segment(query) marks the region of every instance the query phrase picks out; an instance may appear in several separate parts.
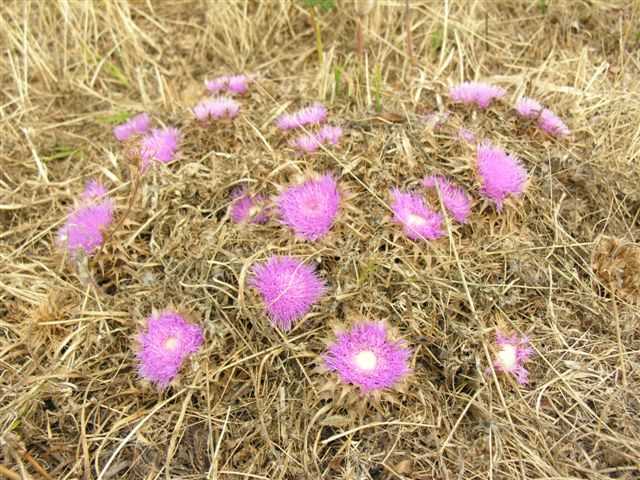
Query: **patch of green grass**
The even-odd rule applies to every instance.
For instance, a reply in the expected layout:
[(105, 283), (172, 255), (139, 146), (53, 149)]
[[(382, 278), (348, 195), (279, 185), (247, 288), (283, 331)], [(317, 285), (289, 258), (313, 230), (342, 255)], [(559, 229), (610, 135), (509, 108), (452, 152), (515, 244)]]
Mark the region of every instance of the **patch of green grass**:
[(52, 151), (49, 155), (43, 157), (44, 160), (49, 162), (69, 158), (81, 151), (74, 147), (63, 145), (56, 145)]
[(338, 66), (336, 66), (334, 72), (334, 77), (335, 93), (336, 97), (340, 95), (341, 93), (341, 83), (343, 71), (342, 67)]
[(103, 68), (116, 82), (126, 87), (130, 86), (128, 80), (126, 76), (118, 66), (111, 62), (106, 62)]
[(537, 3), (537, 7), (541, 14), (546, 14), (546, 13), (548, 9), (548, 5), (547, 0), (538, 0)]
[(116, 125), (124, 122), (129, 119), (133, 114), (129, 112), (124, 111), (120, 112), (110, 115), (102, 116), (97, 117), (97, 121), (104, 124), (111, 125)]
[(335, 0), (303, 0), (304, 5), (309, 8), (318, 7), (322, 12), (327, 12), (335, 8), (336, 4)]
[(373, 82), (375, 109), (378, 114), (382, 111), (382, 74), (380, 65), (376, 64), (374, 75)]
[(442, 47), (444, 39), (444, 35), (443, 30), (442, 28), (439, 28), (432, 32), (431, 37), (431, 47), (433, 51), (438, 52)]

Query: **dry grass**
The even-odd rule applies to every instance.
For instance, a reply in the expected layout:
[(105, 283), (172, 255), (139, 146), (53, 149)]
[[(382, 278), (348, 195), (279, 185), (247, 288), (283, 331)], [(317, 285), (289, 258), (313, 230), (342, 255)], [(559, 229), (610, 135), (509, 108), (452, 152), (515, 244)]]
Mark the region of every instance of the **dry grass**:
[[(601, 233), (637, 243), (640, 221), (639, 3), (596, 0), (530, 1), (526, 0), (411, 2), (414, 66), (405, 53), (404, 1), (382, 1), (370, 15), (365, 59), (355, 55), (355, 15), (349, 7), (319, 17), (324, 33), (324, 65), (318, 65), (312, 26), (299, 2), (228, 1), (114, 2), (14, 0), (1, 7), (0, 285), (0, 478), (140, 478), (367, 479), (640, 479), (640, 309), (598, 280), (591, 270), (592, 249)], [(451, 239), (424, 245), (409, 242), (387, 221), (386, 192), (390, 186), (413, 186), (427, 173), (443, 170), (475, 190), (471, 149), (456, 140), (456, 127), (464, 124), (517, 154), (531, 171), (531, 185), (522, 203), (500, 215), (478, 202), (470, 225), (453, 230)], [(88, 268), (97, 286), (83, 287), (82, 276), (55, 250), (54, 234), (86, 179), (100, 175), (112, 188), (122, 213), (130, 191), (128, 167), (109, 130), (114, 114), (143, 110), (186, 131), (181, 160), (149, 176), (128, 220)], [(361, 416), (319, 396), (325, 378), (314, 369), (332, 322), (358, 317), (384, 319), (395, 326), (414, 348), (414, 379), (407, 392)], [(231, 188), (244, 180), (268, 195), (303, 172), (334, 170), (352, 196), (330, 238), (316, 244), (297, 242), (277, 224), (237, 229), (225, 216)], [(244, 279), (252, 262), (283, 251), (317, 262), (332, 291), (307, 320), (285, 337), (270, 328)], [(194, 313), (206, 330), (206, 346), (170, 390), (159, 393), (137, 380), (132, 346), (141, 319), (172, 302)], [(447, 84), (473, 78), (488, 79), (510, 90), (508, 102), (524, 92), (543, 99), (567, 121), (574, 134), (569, 141), (554, 141), (515, 121), (506, 102), (483, 114), (456, 107), (450, 124), (435, 133), (419, 116), (443, 105)], [(317, 99), (325, 100), (348, 133), (340, 151), (301, 161), (287, 152), (271, 121), (281, 110)], [(187, 110), (201, 94), (204, 76), (231, 71), (256, 72), (260, 78), (234, 127), (204, 132), (194, 125)], [(529, 334), (538, 355), (531, 364), (532, 386), (520, 389), (510, 378), (485, 375), (496, 326)], [(341, 89), (335, 91), (335, 67), (343, 69)], [(373, 112), (378, 89), (385, 114)]]

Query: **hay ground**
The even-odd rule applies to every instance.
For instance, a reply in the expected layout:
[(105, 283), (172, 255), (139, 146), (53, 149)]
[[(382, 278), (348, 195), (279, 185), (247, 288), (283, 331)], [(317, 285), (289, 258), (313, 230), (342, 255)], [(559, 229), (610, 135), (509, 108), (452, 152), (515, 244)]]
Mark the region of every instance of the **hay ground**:
[[(557, 479), (640, 479), (640, 309), (597, 279), (591, 268), (591, 253), (600, 234), (638, 242), (640, 209), (640, 57), (640, 5), (636, 2), (587, 0), (539, 1), (524, 0), (411, 2), (410, 17), (415, 65), (407, 54), (404, 2), (381, 1), (369, 16), (364, 60), (354, 52), (355, 14), (349, 5), (318, 16), (324, 39), (324, 63), (319, 65), (309, 13), (296, 1), (236, 1), (113, 2), (20, 0), (3, 2), (0, 20), (0, 110), (0, 477), (75, 479)], [(452, 227), (451, 238), (425, 244), (408, 241), (389, 220), (388, 188), (414, 188), (426, 173), (445, 172), (477, 193), (470, 148), (455, 137), (461, 125), (517, 154), (532, 176), (526, 196), (501, 214), (478, 200), (469, 226)], [(79, 270), (55, 247), (55, 234), (87, 178), (103, 178), (123, 214), (131, 192), (129, 166), (110, 129), (123, 113), (143, 111), (186, 132), (180, 160), (148, 175), (128, 217), (100, 254)], [(315, 368), (333, 324), (358, 318), (382, 319), (394, 326), (413, 348), (413, 377), (406, 393), (368, 409), (363, 416), (319, 394), (327, 377)], [(275, 221), (265, 226), (237, 227), (228, 220), (229, 191), (244, 182), (268, 196), (306, 172), (334, 171), (350, 197), (330, 237), (317, 243), (298, 242)], [(283, 252), (314, 262), (331, 290), (303, 323), (284, 336), (271, 328), (245, 279), (252, 263)], [(135, 335), (144, 317), (171, 304), (186, 310), (206, 329), (206, 345), (169, 389), (160, 393), (136, 378)], [(321, 99), (347, 134), (339, 149), (305, 158), (294, 157), (272, 124), (276, 114)], [(195, 125), (188, 110), (204, 93), (201, 82), (208, 76), (239, 71), (259, 74), (237, 122), (206, 131)], [(531, 384), (522, 389), (509, 377), (487, 374), (496, 328), (528, 334), (537, 353), (530, 366)], [(509, 107), (522, 93), (540, 98), (565, 119), (574, 134), (559, 142), (517, 121)], [(447, 105), (447, 85), (478, 77), (507, 88), (507, 98), (484, 113)], [(454, 113), (442, 128), (435, 131), (423, 115), (450, 107)]]

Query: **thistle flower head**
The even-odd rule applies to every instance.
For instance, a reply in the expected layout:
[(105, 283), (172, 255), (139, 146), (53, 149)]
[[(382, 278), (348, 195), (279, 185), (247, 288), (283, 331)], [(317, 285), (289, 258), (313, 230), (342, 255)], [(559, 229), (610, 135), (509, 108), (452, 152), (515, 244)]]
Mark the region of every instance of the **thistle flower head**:
[(527, 337), (518, 337), (516, 334), (510, 337), (505, 335), (498, 331), (496, 334), (496, 343), (498, 350), (493, 365), (496, 371), (514, 374), (518, 383), (524, 385), (528, 383), (528, 372), (523, 365), (534, 353), (533, 349), (529, 346), (529, 341)]
[(327, 291), (324, 283), (317, 275), (313, 268), (292, 257), (286, 256), (273, 256), (264, 263), (254, 267), (250, 284), (258, 290), (272, 323), (285, 331), (291, 329), (294, 323), (310, 311), (310, 307)]
[(402, 225), (405, 235), (413, 240), (431, 240), (439, 238), (443, 236), (444, 232), (442, 228), (443, 217), (439, 214), (427, 207), (422, 197), (415, 194), (402, 192), (397, 189), (391, 189), (392, 202), (391, 207), (393, 211), (395, 222)]
[(146, 135), (142, 140), (139, 154), (141, 158), (141, 167), (144, 172), (148, 168), (152, 161), (156, 161), (162, 163), (169, 163), (174, 159), (180, 139), (180, 133), (178, 129), (171, 127), (161, 129), (153, 129), (150, 134)]
[(523, 97), (516, 102), (515, 108), (517, 113), (520, 117), (529, 119), (533, 118), (537, 118), (543, 110), (543, 106), (537, 101), (531, 98), (527, 97)]
[(341, 127), (330, 125), (325, 125), (318, 131), (317, 135), (324, 145), (327, 143), (333, 145), (337, 145), (339, 142), (343, 134), (343, 131)]
[(248, 88), (249, 77), (245, 75), (237, 75), (229, 77), (228, 81), (228, 85), (227, 87), (229, 92), (241, 95), (247, 92)]
[(250, 195), (244, 188), (240, 187), (231, 192), (233, 200), (230, 209), (230, 216), (233, 222), (237, 224), (242, 223), (265, 224), (269, 219), (269, 215), (264, 205), (266, 198), (264, 195)]
[(205, 85), (208, 90), (213, 93), (220, 93), (225, 91), (228, 93), (237, 94), (241, 95), (247, 92), (250, 79), (247, 75), (236, 75), (230, 76), (226, 75), (205, 81)]
[(289, 130), (299, 128), (302, 126), (320, 124), (325, 123), (327, 116), (327, 111), (325, 106), (318, 102), (317, 102), (310, 106), (302, 109), (290, 114), (283, 114), (277, 119), (276, 124), (281, 130)]
[(224, 90), (225, 90), (229, 82), (229, 76), (221, 76), (215, 78), (211, 80), (206, 80), (205, 85), (208, 90), (213, 93), (219, 93)]
[(303, 134), (294, 138), (290, 142), (290, 146), (299, 152), (304, 153), (314, 153), (321, 147), (322, 141), (317, 134), (313, 133)]
[(518, 115), (523, 118), (532, 119), (537, 119), (537, 124), (540, 129), (553, 136), (562, 137), (569, 135), (570, 131), (566, 124), (552, 111), (542, 106), (538, 101), (527, 97), (522, 97), (516, 104), (515, 108)]
[(495, 147), (488, 143), (484, 143), (478, 146), (477, 153), (477, 167), (479, 176), (482, 184), (481, 193), (486, 197), (494, 202), (498, 211), (501, 211), (505, 200), (510, 196), (518, 196), (524, 191), (527, 178), (527, 174), (525, 169), (517, 159), (509, 155), (499, 148)]
[(451, 88), (449, 92), (449, 95), (452, 100), (457, 103), (470, 104), (476, 104), (478, 107), (483, 109), (488, 107), (494, 100), (502, 97), (506, 94), (505, 90), (499, 87), (485, 83), (479, 82), (465, 82)]
[(321, 146), (326, 144), (337, 145), (341, 137), (343, 132), (341, 128), (336, 126), (326, 125), (321, 128), (318, 132), (314, 133), (303, 134), (291, 140), (290, 145), (295, 149), (302, 153), (312, 153), (317, 151)]
[(436, 175), (434, 176), (426, 176), (422, 183), (425, 188), (434, 188), (439, 187), (443, 203), (446, 208), (454, 219), (461, 223), (466, 223), (471, 209), (471, 199), (464, 189), (453, 184), (446, 178), (442, 176)]
[(189, 323), (179, 314), (171, 310), (167, 310), (158, 314), (153, 315), (147, 319), (146, 331), (140, 334), (138, 338), (140, 345), (137, 355), (139, 375), (162, 388), (167, 387), (178, 373), (184, 361), (192, 354), (198, 351), (203, 342), (203, 333), (201, 327)]
[(548, 109), (544, 109), (538, 119), (538, 125), (542, 130), (551, 135), (557, 137), (564, 137), (570, 134), (570, 130), (567, 126), (555, 113)]
[(283, 223), (292, 228), (296, 235), (302, 239), (314, 241), (326, 235), (334, 223), (340, 204), (340, 195), (336, 181), (332, 175), (328, 174), (316, 179), (310, 179), (298, 185), (290, 187), (281, 193), (277, 199), (277, 204)]
[(140, 113), (130, 118), (125, 122), (113, 128), (113, 133), (117, 140), (122, 142), (127, 140), (134, 135), (141, 135), (146, 133), (149, 131), (151, 124), (151, 119), (147, 113)]
[(57, 239), (58, 243), (66, 248), (71, 256), (75, 256), (81, 250), (87, 255), (93, 254), (104, 243), (104, 232), (111, 224), (113, 220), (114, 206), (112, 200), (106, 197), (107, 189), (96, 180), (88, 182), (75, 210), (71, 212), (65, 223), (58, 232)]
[(198, 120), (205, 122), (209, 120), (232, 119), (238, 115), (240, 108), (240, 104), (235, 100), (226, 96), (220, 96), (213, 98), (208, 98), (201, 101), (193, 108), (193, 113)]
[(91, 180), (86, 184), (85, 189), (81, 195), (81, 199), (86, 201), (90, 201), (95, 199), (99, 199), (107, 194), (108, 191), (106, 187), (96, 180)]
[(331, 344), (324, 356), (325, 366), (331, 371), (336, 372), (342, 382), (357, 386), (364, 393), (391, 388), (405, 377), (410, 372), (409, 363), (410, 351), (402, 341), (391, 341), (384, 323), (369, 322), (355, 325), (350, 331), (338, 335), (335, 343)]

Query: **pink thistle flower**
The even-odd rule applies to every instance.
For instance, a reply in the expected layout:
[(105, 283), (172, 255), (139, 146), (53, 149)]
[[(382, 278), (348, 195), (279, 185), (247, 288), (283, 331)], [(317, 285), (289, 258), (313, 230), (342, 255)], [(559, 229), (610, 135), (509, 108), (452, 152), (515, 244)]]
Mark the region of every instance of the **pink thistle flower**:
[(303, 134), (295, 138), (290, 141), (290, 146), (296, 150), (302, 153), (314, 153), (321, 147), (322, 141), (317, 134), (311, 133), (309, 134)]
[(392, 189), (391, 193), (393, 201), (391, 207), (394, 214), (394, 221), (403, 226), (403, 230), (406, 236), (413, 240), (432, 240), (444, 236), (444, 232), (442, 228), (443, 216), (427, 207), (422, 197), (418, 195), (410, 193), (404, 193), (397, 189)]
[(101, 184), (94, 180), (88, 182), (75, 210), (71, 212), (65, 223), (58, 232), (57, 239), (59, 245), (64, 245), (72, 257), (76, 256), (81, 249), (87, 255), (93, 254), (104, 243), (104, 231), (113, 223), (114, 206), (113, 201), (105, 196), (108, 190)]
[(502, 210), (504, 201), (510, 196), (518, 196), (524, 191), (527, 178), (527, 172), (520, 162), (515, 158), (507, 154), (501, 149), (493, 146), (487, 142), (478, 146), (477, 153), (477, 163), (478, 173), (482, 184), (481, 193), (486, 197), (494, 202), (498, 211)]
[(315, 269), (292, 257), (286, 256), (273, 256), (264, 263), (254, 267), (250, 284), (258, 290), (273, 325), (287, 331), (291, 329), (294, 323), (308, 313), (312, 306), (326, 292), (326, 285), (316, 274)]
[(553, 136), (562, 137), (569, 135), (570, 131), (564, 122), (554, 113), (550, 110), (545, 108), (537, 101), (527, 97), (522, 97), (516, 104), (515, 108), (518, 115), (523, 118), (532, 119), (537, 119), (537, 124), (540, 129)]
[(328, 143), (334, 146), (338, 144), (343, 134), (343, 131), (339, 126), (325, 125), (318, 131), (317, 136), (323, 144)]
[(90, 201), (96, 199), (98, 199), (105, 196), (108, 192), (106, 187), (96, 180), (92, 180), (86, 183), (85, 189), (81, 195), (82, 200)]
[(499, 330), (496, 334), (496, 343), (499, 349), (496, 355), (493, 366), (495, 370), (502, 372), (514, 374), (518, 383), (525, 386), (528, 382), (528, 372), (523, 365), (534, 353), (533, 349), (529, 346), (529, 341), (527, 337), (518, 337), (516, 334), (510, 337), (503, 335)]
[(461, 223), (466, 223), (471, 209), (471, 199), (464, 189), (453, 184), (449, 180), (442, 176), (426, 176), (422, 183), (425, 188), (434, 188), (439, 187), (443, 203), (446, 209), (450, 212), (454, 219)]
[(338, 335), (335, 343), (329, 346), (328, 350), (324, 357), (325, 364), (328, 369), (337, 373), (342, 382), (358, 386), (363, 393), (387, 389), (391, 388), (410, 373), (409, 360), (411, 353), (403, 341), (392, 341), (388, 339), (387, 329), (383, 323), (368, 322), (356, 325), (350, 331)]
[(225, 75), (209, 80), (205, 81), (205, 85), (208, 90), (213, 93), (219, 93), (224, 92), (242, 95), (248, 91), (248, 84), (250, 80), (249, 76), (245, 75), (239, 75), (229, 76)]
[(128, 140), (132, 135), (141, 135), (146, 133), (149, 131), (151, 124), (151, 119), (147, 113), (140, 113), (130, 118), (125, 122), (113, 128), (113, 135), (121, 142)]
[(240, 104), (232, 98), (225, 96), (219, 96), (214, 98), (208, 98), (201, 101), (193, 108), (193, 112), (197, 119), (203, 122), (213, 119), (216, 120), (224, 118), (231, 119), (235, 118), (238, 114), (240, 109)]
[(554, 113), (548, 109), (544, 109), (540, 115), (538, 119), (538, 126), (544, 131), (549, 134), (553, 136), (559, 137), (563, 137), (569, 135), (570, 131), (566, 124)]
[(297, 236), (303, 239), (312, 241), (317, 240), (327, 234), (333, 225), (339, 209), (341, 199), (336, 181), (332, 175), (328, 174), (316, 179), (310, 179), (298, 185), (290, 187), (281, 193), (277, 199), (277, 204), (283, 223), (292, 228)]
[(248, 88), (249, 77), (245, 75), (236, 75), (228, 78), (228, 83), (227, 88), (229, 92), (235, 93), (241, 95), (245, 94), (247, 92)]
[(141, 166), (142, 172), (146, 170), (152, 161), (156, 161), (162, 163), (169, 163), (174, 159), (180, 139), (180, 133), (178, 129), (170, 127), (162, 129), (153, 129), (150, 134), (146, 135), (142, 140), (139, 154), (141, 158)]
[(465, 128), (460, 128), (458, 131), (458, 137), (459, 139), (471, 144), (475, 143), (476, 139), (475, 135), (472, 131)]
[(515, 108), (517, 113), (520, 117), (529, 119), (536, 118), (540, 115), (543, 110), (542, 105), (537, 101), (528, 97), (524, 97), (516, 102)]
[(269, 216), (264, 206), (267, 198), (263, 195), (249, 195), (245, 188), (239, 187), (232, 192), (233, 201), (230, 208), (230, 217), (235, 224), (243, 223), (264, 224), (269, 220)]
[(206, 80), (205, 85), (208, 90), (213, 93), (218, 93), (226, 89), (229, 82), (229, 76), (221, 76), (210, 80)]
[(198, 351), (204, 340), (202, 328), (196, 325), (188, 323), (182, 315), (170, 310), (150, 316), (147, 320), (146, 331), (138, 336), (140, 348), (137, 354), (139, 375), (162, 388), (168, 386), (178, 373), (184, 361), (191, 355)]
[(499, 87), (485, 83), (479, 82), (465, 82), (451, 88), (449, 92), (449, 96), (455, 103), (474, 104), (483, 109), (488, 107), (494, 100), (502, 97), (506, 94), (505, 90)]
[(343, 133), (341, 128), (336, 126), (326, 125), (316, 133), (303, 134), (290, 141), (290, 145), (295, 149), (302, 153), (313, 153), (320, 149), (321, 145), (326, 144), (337, 145)]
[(325, 106), (318, 102), (317, 102), (310, 106), (297, 111), (291, 114), (283, 114), (277, 119), (276, 124), (281, 130), (289, 130), (299, 128), (308, 125), (321, 124), (325, 122), (327, 117), (327, 111)]

